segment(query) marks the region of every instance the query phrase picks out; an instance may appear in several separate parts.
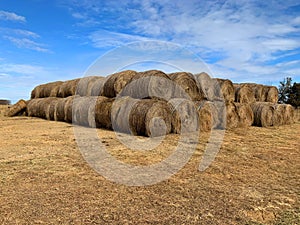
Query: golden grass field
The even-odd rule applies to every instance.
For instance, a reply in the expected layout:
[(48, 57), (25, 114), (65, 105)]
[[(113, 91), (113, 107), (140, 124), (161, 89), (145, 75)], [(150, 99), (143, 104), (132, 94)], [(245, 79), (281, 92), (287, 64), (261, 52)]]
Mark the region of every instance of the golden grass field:
[[(300, 111), (296, 124), (267, 128), (251, 127), (247, 129), (237, 129), (226, 132), (221, 149), (212, 165), (204, 172), (197, 171), (208, 137), (208, 133), (201, 134), (199, 143), (193, 156), (185, 167), (169, 179), (155, 185), (143, 187), (130, 187), (109, 181), (94, 171), (84, 160), (76, 144), (72, 125), (62, 122), (47, 121), (42, 119), (25, 117), (8, 118), (3, 116), (3, 112), (7, 106), (0, 106), (0, 224), (165, 224), (300, 224)], [(165, 141), (155, 151), (133, 152), (125, 148), (116, 138), (114, 132), (99, 129), (98, 133), (112, 154), (120, 160), (134, 164), (147, 164), (159, 161), (176, 146), (178, 135), (168, 135)]]

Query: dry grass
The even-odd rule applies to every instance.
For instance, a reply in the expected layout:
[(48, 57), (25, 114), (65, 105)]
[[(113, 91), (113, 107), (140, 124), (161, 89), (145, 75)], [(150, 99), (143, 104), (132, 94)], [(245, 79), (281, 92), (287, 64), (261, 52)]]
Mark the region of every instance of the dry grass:
[[(299, 137), (300, 123), (268, 128), (251, 127), (247, 129), (237, 129), (227, 132), (221, 149), (212, 165), (204, 172), (196, 171), (208, 138), (208, 133), (204, 133), (190, 162), (178, 173), (169, 179), (158, 184), (146, 187), (129, 187), (108, 181), (91, 169), (83, 159), (76, 144), (72, 126), (66, 123), (26, 117), (5, 118), (1, 116), (4, 107), (0, 106), (0, 223), (5, 224), (102, 224), (106, 223), (139, 224), (291, 224), (299, 224), (300, 192), (300, 158)], [(99, 129), (98, 132), (103, 144), (107, 146), (112, 155), (125, 162), (136, 164), (147, 164), (157, 162), (170, 153), (177, 143), (178, 135), (169, 135), (162, 145), (153, 151), (130, 151), (117, 140), (113, 132)]]

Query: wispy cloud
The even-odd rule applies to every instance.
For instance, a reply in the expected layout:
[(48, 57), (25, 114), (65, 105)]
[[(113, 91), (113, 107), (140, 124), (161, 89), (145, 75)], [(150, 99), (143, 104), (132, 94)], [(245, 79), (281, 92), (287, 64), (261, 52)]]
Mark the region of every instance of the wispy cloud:
[(9, 12), (0, 10), (0, 20), (16, 21), (19, 22), (26, 22), (26, 18), (22, 16), (16, 14), (12, 12)]
[(18, 47), (21, 48), (25, 48), (33, 50), (40, 52), (52, 52), (43, 46), (45, 45), (36, 42), (27, 38), (17, 38), (9, 36), (5, 36), (5, 38), (14, 44)]

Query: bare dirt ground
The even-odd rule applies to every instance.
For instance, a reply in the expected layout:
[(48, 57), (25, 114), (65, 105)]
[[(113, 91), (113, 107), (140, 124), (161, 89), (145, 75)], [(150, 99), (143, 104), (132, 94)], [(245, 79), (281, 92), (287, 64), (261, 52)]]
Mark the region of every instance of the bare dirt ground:
[[(0, 106), (0, 224), (7, 224), (180, 224), (300, 224), (300, 120), (292, 125), (267, 128), (252, 127), (248, 129), (238, 129), (226, 132), (221, 150), (211, 166), (204, 172), (197, 171), (208, 137), (208, 133), (200, 135), (200, 141), (193, 156), (187, 165), (170, 179), (151, 186), (141, 187), (130, 187), (109, 181), (94, 171), (85, 161), (81, 155), (76, 143), (72, 125), (68, 123), (48, 121), (36, 118), (23, 117), (7, 118), (2, 116), (5, 107)], [(98, 130), (103, 143), (110, 148), (111, 154), (127, 162), (146, 164), (161, 160), (177, 143), (177, 135), (169, 135), (158, 149), (144, 153), (129, 151), (115, 137), (113, 132), (105, 130)]]

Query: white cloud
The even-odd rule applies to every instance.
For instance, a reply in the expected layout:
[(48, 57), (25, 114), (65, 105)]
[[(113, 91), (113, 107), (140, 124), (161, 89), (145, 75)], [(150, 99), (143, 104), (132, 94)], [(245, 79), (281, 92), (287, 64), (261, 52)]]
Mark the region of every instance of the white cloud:
[(13, 21), (22, 22), (26, 22), (26, 18), (22, 16), (16, 14), (12, 12), (2, 11), (1, 9), (0, 14), (0, 20), (6, 20)]
[(38, 43), (27, 38), (17, 38), (9, 36), (5, 36), (5, 38), (14, 44), (18, 47), (21, 48), (25, 48), (33, 50), (40, 52), (52, 52), (49, 49), (45, 48), (43, 44)]

